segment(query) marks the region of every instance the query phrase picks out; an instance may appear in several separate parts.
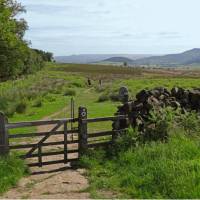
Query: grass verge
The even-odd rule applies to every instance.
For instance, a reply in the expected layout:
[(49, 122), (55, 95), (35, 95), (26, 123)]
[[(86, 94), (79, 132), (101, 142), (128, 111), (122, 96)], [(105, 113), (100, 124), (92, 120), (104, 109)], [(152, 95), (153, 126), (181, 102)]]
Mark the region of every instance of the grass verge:
[(200, 142), (192, 140), (183, 136), (177, 136), (170, 139), (170, 141), (166, 144), (159, 142), (153, 142), (144, 146), (131, 149), (121, 153), (117, 156), (111, 159), (107, 158), (104, 151), (99, 151), (94, 155), (82, 158), (82, 165), (89, 169), (87, 174), (89, 178), (90, 184), (89, 190), (94, 198), (106, 198), (101, 191), (113, 191), (113, 194), (117, 194), (116, 198), (141, 198), (145, 199), (152, 198), (179, 198), (200, 198), (200, 153), (199, 148)]
[(0, 194), (2, 194), (10, 188), (16, 186), (17, 183), (20, 179), (21, 178), (28, 173), (27, 168), (23, 160), (19, 159), (16, 154), (11, 154), (9, 155), (4, 157), (0, 157)]

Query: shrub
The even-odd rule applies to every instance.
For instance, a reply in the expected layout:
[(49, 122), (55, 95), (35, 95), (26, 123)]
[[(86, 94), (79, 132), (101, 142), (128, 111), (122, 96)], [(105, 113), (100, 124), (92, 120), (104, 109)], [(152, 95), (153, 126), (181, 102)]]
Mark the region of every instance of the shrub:
[(67, 88), (64, 92), (64, 96), (76, 96), (76, 91), (73, 89), (68, 88), (68, 90)]
[(16, 104), (16, 112), (20, 114), (25, 113), (26, 109), (27, 109), (27, 105), (25, 101), (23, 101)]
[(180, 110), (173, 110), (172, 108), (168, 107), (163, 109), (161, 108), (154, 108), (149, 114), (149, 116), (145, 122), (140, 125), (139, 126), (139, 130), (141, 131), (139, 135), (139, 140), (144, 143), (148, 141), (156, 141), (160, 140), (161, 141), (165, 141), (169, 138), (170, 130), (174, 130), (172, 129), (178, 126), (177, 119), (178, 116), (181, 116)]
[(56, 97), (55, 96), (51, 94), (47, 94), (45, 97), (45, 98), (48, 102), (52, 102), (56, 101)]
[(199, 133), (200, 129), (200, 119), (197, 113), (195, 112), (186, 112), (186, 113), (181, 115), (181, 119), (180, 124), (186, 132), (186, 133), (190, 135), (195, 135), (193, 134)]
[(99, 102), (104, 102), (109, 100), (109, 96), (105, 94), (103, 94), (99, 96), (98, 101)]
[(116, 139), (115, 143), (111, 146), (111, 150), (108, 152), (111, 152), (112, 155), (117, 155), (121, 152), (124, 152), (131, 148), (136, 146), (137, 144), (138, 133), (136, 129), (132, 130), (134, 129), (129, 129), (128, 131), (123, 133), (121, 136)]
[(72, 82), (69, 84), (69, 87), (74, 87), (81, 88), (85, 87), (85, 85), (83, 81), (81, 80), (77, 80)]
[(5, 111), (6, 107), (7, 109), (8, 103), (8, 102), (6, 98), (4, 97), (0, 97), (0, 109), (1, 111)]

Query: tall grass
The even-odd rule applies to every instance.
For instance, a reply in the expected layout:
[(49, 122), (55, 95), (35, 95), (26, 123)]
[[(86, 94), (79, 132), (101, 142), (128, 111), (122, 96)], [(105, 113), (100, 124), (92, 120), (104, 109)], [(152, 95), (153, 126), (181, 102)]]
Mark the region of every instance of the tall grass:
[(27, 175), (27, 169), (23, 161), (16, 156), (15, 154), (11, 154), (11, 155), (4, 157), (0, 157), (0, 194), (1, 194), (6, 191), (10, 188), (16, 185), (20, 178), (22, 178), (26, 173)]
[[(82, 157), (80, 164), (84, 167), (88, 169), (87, 173), (90, 183), (89, 190), (94, 197), (105, 198), (103, 191), (111, 191), (115, 194), (117, 198), (141, 198), (145, 199), (152, 198), (167, 198), (171, 199), (178, 198), (200, 198), (200, 153), (199, 149), (200, 143), (199, 133), (200, 129), (198, 125), (199, 120), (196, 114), (192, 113), (187, 115), (188, 118), (198, 123), (193, 123), (193, 126), (183, 125), (186, 116), (178, 116), (179, 121), (175, 122), (175, 118), (170, 119), (174, 126), (169, 124), (170, 129), (168, 129), (168, 140), (163, 142), (161, 137), (159, 141), (157, 137), (155, 141), (149, 140), (144, 142), (143, 138), (140, 142), (140, 133), (132, 129), (125, 135), (119, 137), (111, 149), (101, 150), (103, 149), (90, 152), (86, 156)], [(157, 134), (158, 129), (155, 129), (155, 134)]]
[(169, 142), (165, 144), (160, 142), (152, 142), (148, 144), (122, 152), (116, 157), (112, 159), (107, 158), (104, 153), (100, 153), (94, 158), (94, 154), (89, 157), (84, 157), (83, 160), (84, 166), (88, 168), (88, 173), (90, 184), (90, 190), (93, 194), (97, 191), (106, 190), (110, 190), (118, 193), (118, 197), (129, 198), (200, 198), (200, 152), (199, 150), (200, 142), (179, 135), (171, 138)]

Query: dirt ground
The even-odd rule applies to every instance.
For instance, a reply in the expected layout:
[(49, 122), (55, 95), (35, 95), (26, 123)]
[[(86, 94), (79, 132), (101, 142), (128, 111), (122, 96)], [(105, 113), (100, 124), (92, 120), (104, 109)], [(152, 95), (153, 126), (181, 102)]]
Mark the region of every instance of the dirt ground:
[[(86, 178), (83, 174), (84, 174), (84, 169), (74, 169), (68, 164), (57, 164), (53, 165), (43, 166), (42, 168), (34, 167), (30, 168), (31, 174), (30, 176), (25, 177), (21, 179), (16, 187), (10, 190), (0, 198), (19, 199), (25, 199), (29, 198), (30, 199), (86, 199), (90, 198), (89, 193), (83, 191), (88, 188), (88, 182)], [(64, 155), (55, 155), (57, 156), (43, 157), (43, 161), (60, 160), (64, 159)], [(52, 136), (46, 141), (49, 142), (63, 141), (63, 134), (58, 136)], [(54, 127), (51, 125), (44, 126), (38, 127), (38, 132), (44, 132), (52, 129)], [(45, 147), (46, 152), (48, 150), (54, 151), (64, 147), (58, 146), (56, 147)], [(59, 112), (47, 117), (46, 116), (43, 120), (55, 118), (59, 113)], [(37, 162), (37, 157), (36, 160), (31, 159), (26, 162)], [(72, 144), (69, 148), (73, 149), (78, 147)], [(74, 158), (78, 156), (75, 154), (69, 156), (70, 158)]]

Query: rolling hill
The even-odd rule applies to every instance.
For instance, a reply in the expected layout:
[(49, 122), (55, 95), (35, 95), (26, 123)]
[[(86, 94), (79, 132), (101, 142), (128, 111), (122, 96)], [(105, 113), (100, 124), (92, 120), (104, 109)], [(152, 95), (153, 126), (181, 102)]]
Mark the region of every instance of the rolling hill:
[(81, 64), (94, 63), (101, 62), (107, 59), (109, 59), (113, 57), (125, 57), (132, 60), (139, 59), (152, 56), (154, 55), (150, 54), (81, 54), (79, 55), (63, 56), (59, 56), (55, 57), (56, 62), (61, 63), (78, 63), (76, 64), (83, 63)]
[(172, 54), (161, 56), (154, 56), (146, 58), (138, 59), (134, 60), (132, 63), (132, 64), (137, 65), (153, 65), (168, 66), (172, 66), (187, 65), (196, 64), (200, 64), (200, 49), (198, 48), (193, 49), (179, 54)]
[(117, 63), (115, 62), (119, 63), (117, 62), (121, 63), (126, 62), (127, 63), (131, 63), (134, 61), (132, 59), (125, 57), (113, 57), (106, 59), (101, 62), (106, 62)]

